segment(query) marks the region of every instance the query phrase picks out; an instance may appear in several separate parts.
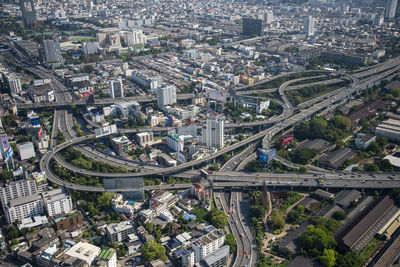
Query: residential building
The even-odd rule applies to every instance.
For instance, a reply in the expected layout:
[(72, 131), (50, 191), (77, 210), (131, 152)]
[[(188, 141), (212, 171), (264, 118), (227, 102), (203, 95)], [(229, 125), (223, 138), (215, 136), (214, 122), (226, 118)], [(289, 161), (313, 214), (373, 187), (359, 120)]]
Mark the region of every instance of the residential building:
[(200, 184), (193, 184), (191, 190), (191, 195), (195, 196), (196, 199), (200, 200), (204, 200), (206, 197), (206, 192), (204, 186)]
[(21, 11), (22, 13), (22, 17), (24, 24), (25, 27), (28, 28), (33, 28), (37, 27), (37, 21), (35, 8), (33, 0), (20, 0), (19, 2)]
[(131, 214), (140, 209), (143, 204), (142, 202), (138, 202), (131, 200), (125, 200), (122, 194), (116, 194), (111, 201), (111, 206), (114, 211), (118, 213)]
[(273, 22), (274, 22), (274, 17), (273, 12), (274, 11), (270, 10), (264, 13), (264, 21), (269, 24)]
[(181, 137), (174, 134), (168, 136), (168, 147), (172, 149), (172, 150), (176, 152), (181, 151), (183, 151), (184, 146), (184, 142), (182, 138)]
[(6, 84), (12, 95), (20, 95), (22, 90), (20, 80), (18, 76), (15, 73), (11, 72), (2, 72), (2, 77)]
[(255, 35), (259, 36), (262, 35), (263, 29), (262, 25), (262, 21), (261, 19), (249, 18), (243, 18), (242, 26), (243, 28), (243, 35), (251, 36)]
[(385, 19), (391, 19), (395, 18), (397, 9), (398, 0), (387, 0), (387, 5), (385, 11)]
[(305, 18), (303, 32), (307, 34), (307, 36), (313, 36), (315, 32), (314, 28), (315, 20), (312, 16), (308, 16)]
[(102, 249), (89, 243), (79, 242), (66, 251), (65, 254), (71, 257), (74, 257), (84, 261), (90, 266), (92, 266), (92, 264), (96, 257), (100, 254), (101, 250)]
[(206, 125), (202, 130), (200, 141), (202, 144), (208, 147), (214, 147), (218, 149), (222, 148), (224, 145), (224, 123), (225, 117), (209, 113), (206, 120)]
[(43, 193), (43, 198), (46, 210), (48, 214), (48, 216), (54, 216), (60, 214), (64, 214), (68, 213), (73, 210), (73, 207), (71, 198), (70, 194), (65, 190), (67, 189), (56, 189)]
[(19, 198), (11, 199), (8, 204), (5, 208), (4, 212), (7, 223), (10, 224), (16, 220), (21, 221), (26, 218), (38, 216), (43, 215), (44, 210), (43, 207), (42, 199), (38, 193)]
[(270, 100), (266, 100), (268, 101), (261, 101), (258, 105), (256, 109), (257, 114), (262, 114), (263, 111), (269, 108), (270, 104)]
[(123, 98), (124, 96), (124, 90), (123, 86), (122, 81), (121, 79), (115, 79), (111, 81), (110, 82), (110, 97), (113, 98)]
[(130, 31), (125, 31), (123, 35), (124, 41), (126, 46), (131, 46), (139, 44), (145, 44), (146, 42), (146, 38), (142, 30), (132, 30)]
[(164, 106), (171, 105), (177, 102), (176, 95), (176, 86), (174, 85), (168, 85), (170, 86), (161, 87), (157, 89), (157, 96), (158, 106), (161, 110)]
[(98, 266), (117, 267), (117, 256), (116, 251), (112, 248), (109, 249), (101, 251), (98, 257), (98, 261), (97, 262)]
[(84, 54), (86, 55), (97, 54), (98, 52), (99, 47), (99, 43), (97, 42), (83, 42), (82, 45), (82, 49)]
[(18, 152), (21, 160), (26, 160), (36, 156), (33, 143), (31, 142), (27, 142), (17, 145)]
[(215, 230), (205, 235), (204, 235), (192, 242), (191, 247), (185, 248), (182, 254), (182, 266), (187, 266), (191, 267), (198, 263), (203, 259), (209, 255), (215, 252), (222, 247), (225, 241), (225, 237), (224, 233), (220, 230)]
[(227, 266), (228, 261), (230, 254), (230, 247), (229, 245), (225, 245), (220, 248), (212, 253), (203, 258), (200, 263), (200, 266), (209, 267), (223, 267)]
[(136, 134), (137, 140), (140, 145), (144, 147), (145, 146), (155, 141), (154, 140), (153, 132), (141, 132), (143, 133), (138, 133)]
[(29, 178), (27, 179), (22, 179), (14, 181), (8, 181), (1, 187), (0, 188), (0, 199), (3, 207), (4, 207), (8, 204), (10, 200), (27, 196), (32, 195), (38, 193), (38, 189), (37, 188), (36, 183), (33, 179)]
[(132, 144), (132, 142), (125, 136), (119, 136), (121, 137), (116, 137), (112, 139), (112, 142), (114, 150), (117, 154), (117, 155), (121, 155), (128, 152)]
[(56, 40), (44, 40), (43, 42), (44, 58), (46, 63), (53, 68), (60, 66), (64, 63), (64, 60), (61, 53), (60, 43)]
[(129, 221), (121, 221), (123, 222), (106, 225), (108, 226), (106, 228), (108, 240), (111, 242), (121, 242), (129, 239), (128, 235), (133, 234), (134, 230), (132, 223)]

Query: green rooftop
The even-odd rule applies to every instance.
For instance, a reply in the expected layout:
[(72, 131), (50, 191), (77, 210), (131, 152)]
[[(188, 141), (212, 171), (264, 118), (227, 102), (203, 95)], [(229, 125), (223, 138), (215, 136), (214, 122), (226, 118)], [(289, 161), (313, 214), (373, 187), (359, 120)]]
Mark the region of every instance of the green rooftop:
[(115, 252), (113, 249), (110, 249), (106, 250), (102, 250), (100, 254), (99, 253), (99, 258), (100, 258), (104, 259), (109, 260)]

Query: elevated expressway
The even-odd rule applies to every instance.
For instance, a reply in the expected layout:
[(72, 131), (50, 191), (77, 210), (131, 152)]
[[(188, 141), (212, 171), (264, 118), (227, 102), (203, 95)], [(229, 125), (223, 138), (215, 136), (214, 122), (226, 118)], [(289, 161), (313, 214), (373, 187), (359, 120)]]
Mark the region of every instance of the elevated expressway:
[[(240, 147), (251, 143), (263, 138), (263, 146), (268, 148), (268, 142), (270, 138), (280, 131), (314, 115), (323, 110), (328, 109), (333, 106), (333, 104), (344, 101), (353, 94), (359, 92), (359, 91), (375, 84), (399, 70), (399, 60), (397, 59), (387, 62), (384, 66), (380, 66), (376, 69), (382, 72), (380, 74), (367, 79), (360, 84), (356, 84), (353, 86), (344, 90), (336, 91), (331, 93), (331, 96), (324, 101), (317, 103), (299, 114), (294, 115), (270, 128), (252, 136), (249, 138), (233, 145), (222, 149), (214, 154), (199, 160), (182, 164), (174, 167), (164, 168), (159, 168), (147, 171), (144, 173), (133, 173), (129, 174), (129, 177), (149, 175), (170, 174), (174, 174), (178, 172), (209, 161), (223, 154), (234, 150)], [(66, 143), (56, 146), (53, 151), (46, 154), (41, 161), (41, 169), (49, 172), (49, 161), (56, 153), (70, 145), (77, 144), (94, 138), (93, 134), (85, 137), (76, 138)]]

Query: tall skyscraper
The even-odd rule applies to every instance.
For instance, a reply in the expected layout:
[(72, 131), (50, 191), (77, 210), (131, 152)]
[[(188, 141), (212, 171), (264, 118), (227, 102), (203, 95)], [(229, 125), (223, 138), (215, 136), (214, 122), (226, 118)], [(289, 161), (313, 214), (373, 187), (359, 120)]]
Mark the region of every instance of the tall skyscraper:
[(121, 79), (115, 79), (111, 81), (110, 82), (110, 96), (113, 98), (123, 98), (124, 96), (124, 91), (122, 81)]
[(307, 34), (307, 36), (313, 36), (314, 34), (314, 26), (315, 20), (312, 16), (307, 16), (304, 22), (304, 25), (303, 32)]
[(20, 94), (21, 92), (21, 85), (19, 77), (14, 73), (11, 72), (11, 73), (4, 72), (2, 73), (3, 79), (6, 83), (9, 90), (10, 90), (11, 94)]
[(385, 19), (391, 19), (395, 18), (396, 14), (397, 7), (398, 1), (399, 0), (388, 0), (385, 12)]
[(207, 116), (205, 129), (204, 127), (202, 130), (201, 139), (200, 138), (201, 143), (209, 147), (214, 147), (219, 149), (223, 147), (224, 145), (224, 123), (225, 117), (209, 113)]
[(269, 10), (265, 12), (264, 15), (264, 21), (267, 23), (272, 23), (274, 21), (274, 17), (273, 12), (272, 10)]
[(157, 89), (157, 94), (158, 106), (161, 108), (167, 105), (169, 105), (173, 104), (177, 102), (176, 97), (176, 86), (174, 85), (171, 85), (163, 87)]
[(46, 63), (54, 68), (59, 66), (63, 64), (64, 60), (61, 53), (60, 43), (56, 40), (44, 40), (43, 43), (44, 58)]
[(34, 5), (33, 0), (20, 0), (20, 7), (22, 14), (23, 21), (26, 28), (30, 28), (38, 26), (37, 25), (37, 21), (35, 9)]
[(260, 36), (262, 33), (263, 29), (262, 25), (262, 21), (261, 19), (247, 18), (243, 18), (243, 35), (247, 35), (250, 36), (255, 35)]

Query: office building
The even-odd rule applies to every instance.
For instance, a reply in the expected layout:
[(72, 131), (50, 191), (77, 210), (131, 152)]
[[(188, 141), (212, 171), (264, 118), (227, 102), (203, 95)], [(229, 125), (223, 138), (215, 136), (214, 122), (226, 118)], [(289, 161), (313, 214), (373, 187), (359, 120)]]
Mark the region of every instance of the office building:
[(185, 248), (182, 253), (182, 266), (191, 267), (198, 263), (203, 259), (209, 255), (215, 252), (222, 247), (225, 241), (225, 237), (224, 233), (220, 230), (215, 230), (205, 235), (204, 235), (192, 242), (191, 246)]
[(307, 36), (313, 36), (314, 34), (314, 29), (315, 19), (311, 16), (309, 16), (305, 18), (303, 32), (307, 34)]
[(36, 156), (35, 153), (34, 146), (32, 142), (27, 142), (17, 145), (18, 152), (21, 160), (26, 160)]
[(82, 49), (84, 54), (86, 55), (97, 54), (98, 52), (99, 47), (99, 43), (97, 42), (83, 42), (82, 45)]
[(387, 0), (387, 4), (385, 12), (385, 19), (391, 19), (395, 18), (397, 9), (398, 0)]
[(3, 207), (4, 207), (8, 204), (10, 200), (27, 196), (32, 195), (38, 193), (38, 190), (35, 182), (33, 179), (27, 178), (29, 179), (22, 179), (14, 181), (7, 181), (4, 186), (0, 187), (0, 199)]
[(6, 218), (7, 223), (10, 224), (16, 220), (21, 221), (26, 218), (38, 216), (42, 215), (44, 213), (42, 199), (38, 193), (34, 194), (23, 197), (12, 199), (9, 202), (5, 207), (4, 213)]
[(17, 95), (21, 94), (21, 89), (22, 91), (20, 80), (18, 76), (15, 73), (11, 72), (2, 72), (2, 77), (4, 82), (6, 83), (7, 87), (12, 95)]
[(61, 66), (64, 62), (64, 60), (61, 53), (60, 43), (56, 40), (44, 40), (43, 43), (44, 58), (46, 63), (53, 68)]
[(164, 106), (171, 105), (177, 102), (176, 95), (176, 86), (174, 85), (170, 85), (164, 87), (158, 88), (157, 93), (158, 108), (159, 107), (161, 110)]
[(207, 114), (206, 125), (202, 130), (201, 136), (200, 140), (202, 144), (208, 147), (214, 147), (218, 149), (223, 147), (224, 145), (224, 122), (225, 118), (226, 117), (213, 114), (209, 113), (211, 114)]
[(71, 197), (69, 193), (64, 189), (56, 189), (43, 193), (43, 199), (46, 211), (47, 211), (49, 217), (50, 216), (54, 216), (59, 214), (68, 213), (73, 210), (73, 207)]
[(263, 29), (262, 21), (261, 19), (249, 18), (243, 18), (243, 26), (242, 24), (243, 30), (243, 35), (251, 36), (255, 35), (258, 36), (262, 35)]
[(84, 261), (89, 265), (87, 266), (92, 266), (92, 264), (96, 257), (100, 254), (101, 250), (102, 249), (89, 243), (87, 243), (79, 242), (66, 251), (65, 254), (71, 257), (77, 258)]
[(111, 98), (123, 98), (124, 96), (124, 91), (122, 81), (121, 79), (115, 79), (111, 81), (110, 82), (110, 94)]
[(35, 7), (33, 1), (34, 0), (20, 0), (19, 2), (22, 15), (23, 23), (24, 21), (24, 26), (27, 28), (33, 28), (37, 27), (37, 21)]
[(121, 221), (123, 222), (106, 225), (108, 226), (106, 228), (108, 240), (111, 242), (121, 242), (129, 239), (128, 235), (133, 234), (134, 230), (133, 226), (130, 221)]

